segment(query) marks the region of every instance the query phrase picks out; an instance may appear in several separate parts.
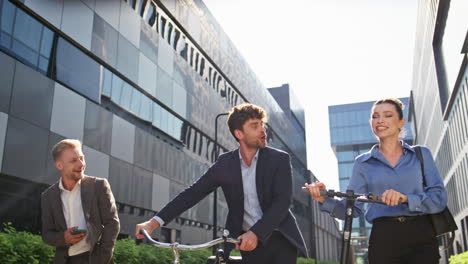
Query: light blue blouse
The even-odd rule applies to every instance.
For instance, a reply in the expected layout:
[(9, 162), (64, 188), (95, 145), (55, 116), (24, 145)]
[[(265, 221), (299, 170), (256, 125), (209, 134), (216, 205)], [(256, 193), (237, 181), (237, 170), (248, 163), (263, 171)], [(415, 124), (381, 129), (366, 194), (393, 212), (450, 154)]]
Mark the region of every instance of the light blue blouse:
[[(403, 153), (395, 167), (392, 167), (379, 150), (376, 144), (370, 151), (359, 156), (355, 160), (352, 176), (348, 188), (356, 193), (360, 193), (364, 194), (371, 193), (381, 195), (388, 189), (393, 189), (407, 196), (408, 198), (408, 203), (395, 206), (391, 206), (376, 204), (369, 204), (366, 213), (366, 220), (371, 223), (374, 219), (385, 216), (410, 216), (421, 215), (440, 212), (446, 207), (447, 201), (447, 193), (431, 153), (429, 149), (421, 146), (424, 162), (424, 174), (427, 186), (423, 186), (423, 183), (420, 162), (417, 157), (414, 147), (403, 142)], [(345, 200), (339, 200), (331, 198), (327, 198), (325, 202), (320, 205), (321, 210), (328, 213), (332, 216), (343, 220), (345, 216)], [(358, 217), (363, 212), (363, 204), (356, 201), (354, 212), (354, 217)]]

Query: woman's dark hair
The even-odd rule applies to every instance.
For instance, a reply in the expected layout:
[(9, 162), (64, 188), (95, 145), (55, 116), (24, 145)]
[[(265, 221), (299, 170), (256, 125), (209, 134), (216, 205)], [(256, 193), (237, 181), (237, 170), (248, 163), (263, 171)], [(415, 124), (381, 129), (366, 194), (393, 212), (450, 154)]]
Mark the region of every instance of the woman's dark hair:
[(238, 141), (235, 135), (234, 131), (237, 129), (242, 131), (244, 123), (251, 119), (260, 119), (265, 123), (267, 122), (267, 118), (265, 110), (257, 105), (244, 103), (246, 104), (241, 104), (234, 107), (229, 111), (229, 115), (227, 123), (230, 131), (234, 138)]
[(372, 109), (377, 105), (381, 104), (386, 103), (394, 105), (397, 111), (400, 120), (403, 119), (403, 115), (404, 105), (399, 99), (393, 98), (384, 98), (386, 99), (381, 99), (375, 102), (373, 105)]

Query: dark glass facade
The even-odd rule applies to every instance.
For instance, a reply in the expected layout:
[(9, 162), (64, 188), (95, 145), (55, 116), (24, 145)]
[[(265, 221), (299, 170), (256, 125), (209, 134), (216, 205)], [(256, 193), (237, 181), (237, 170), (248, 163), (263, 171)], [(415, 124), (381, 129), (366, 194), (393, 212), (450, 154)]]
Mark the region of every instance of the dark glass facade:
[[(0, 184), (0, 195), (11, 198), (0, 209), (0, 221), (11, 220), (7, 209), (13, 206), (28, 204), (30, 194), (39, 199), (39, 192), (59, 179), (49, 154), (51, 147), (62, 138), (76, 138), (82, 140), (87, 161), (87, 174), (107, 178), (112, 186), (121, 218), (121, 236), (132, 235), (135, 224), (149, 218), (171, 199), (199, 177), (215, 159), (215, 153), (235, 149), (237, 145), (225, 125), (219, 125), (218, 144), (214, 142), (214, 117), (243, 102), (252, 102), (265, 108), (269, 114), (268, 137), (269, 145), (288, 151), (291, 155), (294, 175), (294, 195), (292, 207), (310, 250), (319, 244), (314, 238), (324, 237), (335, 247), (340, 236), (334, 219), (324, 218), (315, 224), (313, 218), (317, 210), (311, 207), (309, 199), (300, 193), (300, 186), (311, 179), (311, 173), (307, 169), (303, 110), (292, 102), (291, 108), (294, 116), (282, 109), (277, 101), (257, 79), (202, 2), (170, 1), (72, 1), (62, 0), (50, 2), (0, 0), (0, 141), (1, 182), (15, 182), (26, 189), (12, 200), (7, 184)], [(155, 234), (164, 237), (177, 237), (184, 243), (192, 244), (210, 239), (213, 228), (222, 229), (227, 213), (227, 207), (222, 194), (218, 201), (218, 227), (213, 227), (213, 199), (211, 195)], [(20, 218), (13, 222), (20, 228), (38, 232), (38, 214), (33, 214), (34, 224), (28, 224)], [(338, 250), (328, 249), (323, 252), (313, 249), (314, 255), (324, 260), (337, 260)], [(38, 211), (38, 205), (31, 202), (29, 210)], [(301, 132), (301, 137), (290, 136)]]
[[(340, 191), (346, 192), (356, 157), (361, 154), (369, 151), (377, 142), (377, 140), (373, 133), (369, 122), (371, 109), (374, 102), (365, 102), (349, 104), (329, 106), (329, 117), (331, 145), (337, 158), (338, 163), (339, 183)], [(364, 263), (367, 254), (368, 240), (372, 226), (366, 221), (364, 216), (353, 219), (352, 233), (356, 259)], [(404, 127), (407, 135), (402, 139), (411, 145), (413, 141), (411, 122), (407, 122)], [(399, 98), (405, 106), (403, 113), (404, 117), (408, 120), (409, 98)]]

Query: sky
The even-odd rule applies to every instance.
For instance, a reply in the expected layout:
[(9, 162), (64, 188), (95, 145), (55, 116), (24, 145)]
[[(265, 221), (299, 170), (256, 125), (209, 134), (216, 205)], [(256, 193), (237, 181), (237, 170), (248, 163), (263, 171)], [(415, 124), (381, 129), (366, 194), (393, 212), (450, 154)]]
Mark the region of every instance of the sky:
[(376, 100), (388, 97), (408, 97), (411, 89), (413, 57), (417, 12), (417, 0), (291, 0), (287, 1), (273, 0), (202, 0), (206, 5), (265, 87), (276, 87), (288, 82), (305, 110), (308, 167), (320, 181), (324, 182), (329, 189), (339, 189), (337, 161), (330, 144), (328, 113), (328, 106)]

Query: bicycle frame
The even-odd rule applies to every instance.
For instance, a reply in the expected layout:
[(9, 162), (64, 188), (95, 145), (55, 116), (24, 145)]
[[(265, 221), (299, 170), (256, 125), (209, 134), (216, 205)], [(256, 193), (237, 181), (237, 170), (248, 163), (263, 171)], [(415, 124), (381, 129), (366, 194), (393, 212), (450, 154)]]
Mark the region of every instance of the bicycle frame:
[(231, 243), (236, 244), (240, 242), (240, 240), (229, 237), (229, 231), (225, 229), (223, 232), (223, 237), (201, 244), (197, 245), (187, 245), (176, 243), (178, 242), (172, 243), (164, 243), (153, 240), (147, 232), (147, 231), (142, 229), (139, 233), (143, 234), (149, 243), (155, 246), (163, 248), (171, 248), (173, 252), (174, 256), (174, 260), (173, 260), (172, 264), (180, 264), (180, 259), (179, 250), (197, 250), (207, 248), (223, 243)]

